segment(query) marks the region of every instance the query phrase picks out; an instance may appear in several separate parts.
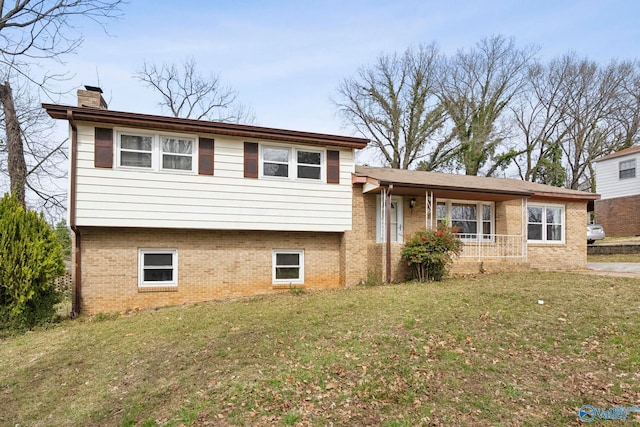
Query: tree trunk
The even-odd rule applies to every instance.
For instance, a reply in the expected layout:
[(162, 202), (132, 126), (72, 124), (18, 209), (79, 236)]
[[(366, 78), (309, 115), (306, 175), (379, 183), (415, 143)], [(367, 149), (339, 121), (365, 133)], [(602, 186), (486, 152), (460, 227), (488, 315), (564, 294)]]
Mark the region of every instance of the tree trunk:
[(17, 116), (15, 108), (12, 90), (8, 80), (4, 85), (0, 84), (0, 103), (2, 103), (5, 117), (6, 138), (7, 142), (8, 164), (9, 175), (10, 179), (11, 193), (15, 195), (21, 204), (25, 207), (25, 191), (27, 171), (22, 142), (20, 125)]

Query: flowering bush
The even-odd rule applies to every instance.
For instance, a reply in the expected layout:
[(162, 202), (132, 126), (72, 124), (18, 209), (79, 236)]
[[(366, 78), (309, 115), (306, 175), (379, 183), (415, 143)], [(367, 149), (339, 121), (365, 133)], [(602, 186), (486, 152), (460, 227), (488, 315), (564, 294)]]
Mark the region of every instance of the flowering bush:
[(445, 227), (440, 227), (436, 230), (418, 230), (404, 245), (402, 251), (402, 258), (405, 262), (406, 266), (414, 279), (422, 282), (430, 280), (440, 281), (447, 273), (447, 266), (452, 260), (452, 256), (458, 256), (462, 248), (462, 242), (453, 234), (451, 230)]

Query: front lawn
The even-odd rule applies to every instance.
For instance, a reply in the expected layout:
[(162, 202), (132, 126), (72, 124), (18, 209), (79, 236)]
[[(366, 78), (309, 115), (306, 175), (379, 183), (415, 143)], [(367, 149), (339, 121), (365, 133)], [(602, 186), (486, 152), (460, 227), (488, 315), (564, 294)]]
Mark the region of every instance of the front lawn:
[[(354, 288), (314, 293), (288, 293), (283, 295), (162, 309), (124, 316), (107, 314), (65, 322), (54, 327), (0, 340), (0, 425), (49, 426), (257, 425), (342, 426), (372, 425), (395, 426), (432, 425), (511, 426), (585, 425), (577, 418), (580, 406), (607, 407), (640, 405), (640, 294), (637, 280), (564, 273), (524, 273), (480, 276), (436, 283)], [(595, 421), (589, 425), (613, 425), (621, 421)], [(631, 413), (627, 422), (640, 420)]]

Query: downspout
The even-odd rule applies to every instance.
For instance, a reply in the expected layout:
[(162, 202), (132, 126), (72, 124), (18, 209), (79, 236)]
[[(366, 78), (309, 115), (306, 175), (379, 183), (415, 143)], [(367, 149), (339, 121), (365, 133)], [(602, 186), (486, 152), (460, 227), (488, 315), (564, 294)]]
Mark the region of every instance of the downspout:
[(391, 193), (393, 189), (393, 185), (389, 184), (388, 188), (385, 194), (385, 213), (386, 225), (385, 223), (386, 233), (385, 239), (386, 243), (386, 280), (385, 280), (387, 284), (391, 283), (391, 220)]
[(77, 126), (71, 110), (67, 110), (67, 119), (72, 129), (71, 136), (70, 180), (69, 215), (69, 219), (70, 227), (74, 234), (75, 247), (73, 255), (75, 263), (74, 264), (75, 270), (73, 284), (73, 296), (71, 317), (74, 318), (80, 314), (81, 292), (81, 236), (80, 230), (76, 227), (76, 203), (77, 173)]

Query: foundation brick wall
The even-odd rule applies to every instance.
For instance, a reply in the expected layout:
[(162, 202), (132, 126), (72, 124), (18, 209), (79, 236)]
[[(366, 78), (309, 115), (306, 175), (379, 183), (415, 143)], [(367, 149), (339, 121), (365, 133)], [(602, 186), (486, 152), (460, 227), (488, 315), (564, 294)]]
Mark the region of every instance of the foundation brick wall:
[(382, 276), (381, 265), (371, 262), (372, 257), (376, 259), (376, 255), (371, 253), (371, 249), (376, 247), (376, 196), (363, 195), (361, 186), (354, 186), (352, 190), (352, 230), (344, 233), (341, 247), (343, 251), (344, 280), (345, 286), (353, 286), (368, 280), (380, 280)]
[(565, 244), (534, 244), (530, 243), (528, 246), (528, 260), (533, 269), (544, 270), (563, 270), (586, 269), (587, 255), (586, 228), (587, 213), (586, 210), (586, 203), (566, 202), (565, 217)]
[(595, 201), (595, 222), (602, 225), (607, 236), (622, 236), (626, 237), (640, 235), (640, 195), (635, 196), (621, 197)]
[[(91, 314), (149, 308), (288, 291), (289, 285), (272, 285), (272, 249), (304, 249), (304, 288), (309, 290), (334, 288), (342, 285), (340, 252), (342, 233), (181, 230), (157, 229), (82, 228), (82, 309), (85, 314)], [(150, 290), (138, 287), (138, 248), (151, 249), (178, 249), (178, 286), (174, 288), (156, 288)]]

